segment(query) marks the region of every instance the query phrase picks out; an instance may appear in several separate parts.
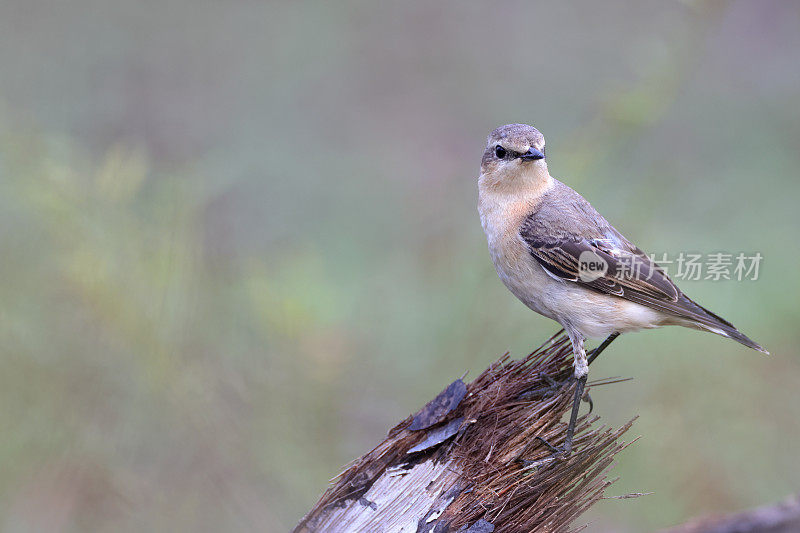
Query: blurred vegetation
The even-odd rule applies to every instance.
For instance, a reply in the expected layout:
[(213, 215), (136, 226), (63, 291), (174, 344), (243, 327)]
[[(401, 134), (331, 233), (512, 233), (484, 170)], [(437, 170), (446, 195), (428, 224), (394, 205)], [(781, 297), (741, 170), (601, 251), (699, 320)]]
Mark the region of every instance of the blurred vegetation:
[(781, 498), (798, 487), (800, 353), (798, 172), (800, 127), (800, 7), (784, 2), (619, 2), (539, 5), (458, 3), (385, 5), (271, 2), (173, 3), (76, 2), (60, 4), (12, 0), (0, 6), (0, 343), (4, 365), (0, 378), (0, 526), (4, 531), (165, 530), (288, 530), (342, 466), (381, 438), (386, 430), (468, 369), (473, 376), (505, 350), (521, 356), (555, 331), (557, 325), (525, 309), (501, 284), (493, 271), (475, 209), (477, 169), (486, 133), (503, 122), (532, 122), (547, 136), (550, 171), (585, 195), (630, 238), (652, 252), (761, 252), (765, 258), (758, 282), (682, 282), (684, 290), (772, 351), (769, 358), (714, 336), (674, 328), (626, 336), (595, 364), (594, 377), (635, 376), (635, 381), (592, 391), (598, 413), (614, 425), (641, 414), (634, 430), (644, 438), (620, 457), (617, 491), (655, 492), (638, 500), (601, 502), (591, 511), (592, 531), (639, 531), (681, 522), (693, 514), (732, 510)]

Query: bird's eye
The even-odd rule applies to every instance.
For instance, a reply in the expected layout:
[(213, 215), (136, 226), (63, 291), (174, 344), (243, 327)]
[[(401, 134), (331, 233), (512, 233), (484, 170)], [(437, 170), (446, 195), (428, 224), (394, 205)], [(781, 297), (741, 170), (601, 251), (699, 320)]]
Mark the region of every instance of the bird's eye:
[(502, 146), (498, 145), (495, 148), (495, 154), (498, 158), (502, 159), (506, 156), (507, 152)]

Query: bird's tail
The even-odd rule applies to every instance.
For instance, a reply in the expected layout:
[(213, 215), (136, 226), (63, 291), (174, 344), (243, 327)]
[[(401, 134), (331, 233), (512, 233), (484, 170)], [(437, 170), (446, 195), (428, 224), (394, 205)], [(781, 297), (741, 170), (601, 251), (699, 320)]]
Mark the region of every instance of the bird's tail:
[(702, 310), (706, 316), (700, 317), (694, 317), (693, 324), (690, 326), (704, 331), (708, 331), (736, 341), (745, 346), (768, 355), (770, 353), (760, 345), (736, 329), (731, 323), (700, 305), (693, 301), (691, 302)]

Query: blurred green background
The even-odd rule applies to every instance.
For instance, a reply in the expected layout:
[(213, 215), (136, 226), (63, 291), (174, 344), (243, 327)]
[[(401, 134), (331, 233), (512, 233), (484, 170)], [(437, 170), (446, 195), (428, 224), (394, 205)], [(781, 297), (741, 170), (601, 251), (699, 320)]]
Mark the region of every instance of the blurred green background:
[(760, 252), (764, 257), (759, 281), (683, 281), (684, 290), (771, 350), (769, 358), (720, 337), (674, 328), (625, 336), (595, 363), (593, 377), (634, 376), (634, 381), (592, 390), (597, 412), (611, 425), (641, 414), (631, 434), (643, 438), (620, 456), (611, 493), (655, 492), (641, 499), (601, 501), (587, 516), (591, 531), (640, 531), (779, 499), (800, 488), (799, 425), (800, 178), (800, 3), (691, 1), (506, 3), (204, 2), (39, 2), (5, 0), (0, 8), (0, 350), (0, 529), (7, 531), (285, 531), (293, 526), (344, 464), (384, 437), (384, 432), (468, 369), (472, 378), (507, 349), (520, 357), (556, 331), (556, 324), (527, 310), (502, 286), (491, 265), (476, 210), (478, 167), (487, 132), (504, 122), (532, 122), (547, 136), (550, 171), (583, 194), (623, 232), (647, 251)]

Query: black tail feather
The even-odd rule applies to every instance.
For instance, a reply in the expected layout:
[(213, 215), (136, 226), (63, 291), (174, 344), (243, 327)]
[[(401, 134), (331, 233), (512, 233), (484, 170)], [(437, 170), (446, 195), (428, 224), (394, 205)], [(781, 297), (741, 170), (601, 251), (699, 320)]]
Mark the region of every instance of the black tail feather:
[(701, 319), (697, 320), (697, 324), (704, 330), (709, 331), (734, 340), (745, 346), (763, 353), (770, 354), (767, 350), (739, 331), (731, 323), (700, 305), (695, 302), (689, 300), (706, 314), (705, 320)]

